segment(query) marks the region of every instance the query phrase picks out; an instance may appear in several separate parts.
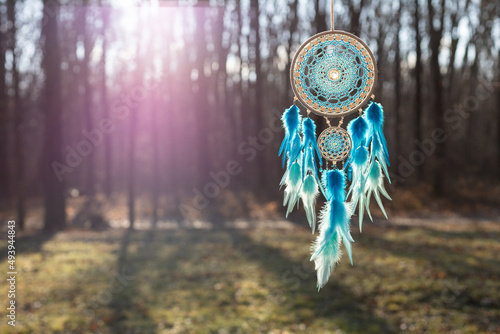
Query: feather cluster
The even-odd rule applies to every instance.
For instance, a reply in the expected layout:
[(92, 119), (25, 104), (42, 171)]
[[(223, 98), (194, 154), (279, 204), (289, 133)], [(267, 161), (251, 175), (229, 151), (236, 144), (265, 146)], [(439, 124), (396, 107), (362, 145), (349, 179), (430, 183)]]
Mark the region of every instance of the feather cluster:
[[(369, 206), (372, 195), (387, 218), (380, 195), (390, 198), (384, 187), (384, 174), (388, 178), (389, 157), (386, 140), (383, 133), (383, 109), (379, 103), (371, 103), (364, 114), (350, 122), (347, 128), (352, 140), (352, 150), (343, 170), (335, 169), (323, 171), (320, 181), (316, 157), (321, 161), (321, 157), (316, 138), (316, 126), (310, 118), (301, 118), (299, 108), (294, 105), (285, 111), (282, 117), (285, 136), (280, 148), (279, 154), (282, 158), (283, 167), (287, 166), (280, 185), (285, 187), (283, 205), (287, 207), (286, 216), (302, 201), (313, 234), (316, 229), (316, 215), (315, 204), (320, 191), (325, 195), (326, 202), (319, 215), (319, 234), (311, 247), (311, 261), (315, 262), (318, 290), (327, 283), (332, 271), (341, 258), (341, 243), (345, 247), (352, 265), (352, 252), (351, 245), (354, 241), (350, 233), (350, 220), (357, 207), (359, 214), (359, 226), (361, 231), (365, 209), (372, 220)], [(346, 197), (346, 173), (352, 182)], [(345, 200), (350, 195), (350, 201)]]
[(387, 218), (385, 209), (380, 198), (380, 194), (384, 195), (386, 198), (391, 199), (384, 187), (382, 169), (385, 175), (389, 178), (387, 168), (389, 164), (389, 158), (386, 141), (383, 132), (383, 110), (380, 104), (372, 102), (368, 107), (364, 116), (355, 119), (349, 123), (348, 130), (353, 142), (353, 148), (349, 158), (350, 168), (352, 172), (352, 180), (349, 192), (351, 195), (351, 206), (354, 211), (358, 206), (359, 227), (361, 232), (365, 208), (371, 220), (373, 220), (369, 207), (371, 196), (373, 195), (386, 218)]
[(283, 167), (286, 163), (286, 170), (279, 186), (285, 186), (283, 205), (287, 207), (286, 216), (291, 212), (301, 198), (303, 202), (309, 224), (314, 234), (316, 223), (316, 212), (315, 210), (316, 200), (322, 187), (317, 174), (317, 167), (315, 153), (320, 159), (320, 155), (316, 140), (316, 127), (313, 121), (309, 118), (304, 119), (300, 116), (298, 107), (294, 105), (285, 111), (282, 117), (283, 126), (285, 130), (285, 137), (280, 148), (279, 155), (283, 155)]

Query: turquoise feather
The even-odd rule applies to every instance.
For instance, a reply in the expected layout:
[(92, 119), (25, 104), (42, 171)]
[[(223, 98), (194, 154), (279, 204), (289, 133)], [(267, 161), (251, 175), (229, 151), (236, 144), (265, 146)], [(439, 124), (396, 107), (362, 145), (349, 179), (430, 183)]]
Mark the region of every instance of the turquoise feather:
[(324, 190), (319, 178), (318, 174), (318, 170), (316, 162), (315, 154), (321, 159), (317, 142), (315, 132), (316, 127), (313, 121), (309, 118), (305, 118), (303, 121), (303, 127), (302, 125), (303, 133), (303, 140), (302, 144), (303, 154), (303, 159), (302, 163), (303, 169), (303, 181), (309, 173), (314, 177), (317, 183), (318, 187), (324, 195)]
[(316, 211), (315, 206), (316, 200), (319, 194), (319, 188), (315, 178), (310, 174), (305, 177), (301, 190), (300, 196), (304, 205), (304, 207), (309, 225), (311, 228), (313, 235), (316, 227)]
[(286, 163), (287, 159), (293, 162), (297, 158), (299, 154), (301, 149), (300, 145), (297, 146), (297, 142), (300, 144), (300, 129), (302, 118), (300, 115), (300, 109), (295, 105), (293, 105), (283, 113), (282, 118), (283, 127), (285, 131), (285, 136), (282, 142), (279, 152), (278, 156), (282, 156), (282, 166), (284, 167)]
[(390, 179), (387, 166), (390, 166), (389, 156), (387, 147), (387, 143), (383, 131), (384, 118), (383, 115), (383, 110), (382, 106), (378, 103), (372, 102), (369, 106), (366, 111), (365, 117), (369, 125), (368, 140), (368, 144), (371, 144), (371, 158), (372, 162), (377, 158), (389, 182), (391, 182)]
[(301, 130), (302, 119), (299, 108), (297, 106), (293, 105), (283, 113), (282, 120), (285, 131), (285, 135), (279, 151), (279, 156), (282, 156), (282, 164), (287, 167), (280, 183), (280, 188), (285, 184), (284, 199), (283, 205), (287, 207), (286, 216), (290, 213), (298, 202), (300, 195), (300, 189), (303, 181), (302, 172), (302, 162), (301, 154), (303, 145), (303, 141), (300, 134)]
[(347, 131), (351, 137), (352, 143), (352, 148), (351, 153), (346, 162), (345, 167), (350, 181), (352, 178), (352, 173), (353, 153), (358, 147), (366, 145), (367, 138), (368, 134), (369, 126), (366, 120), (362, 117), (358, 117), (349, 122), (347, 127)]
[(283, 205), (287, 207), (286, 218), (293, 209), (296, 203), (298, 203), (299, 193), (302, 183), (301, 170), (302, 168), (299, 162), (293, 162), (289, 167), (285, 173), (281, 182), (279, 186), (285, 185), (284, 196), (284, 200)]
[(315, 152), (316, 152), (318, 159), (321, 159), (321, 157), (317, 143), (316, 138), (316, 126), (313, 120), (309, 118), (307, 118), (303, 120), (302, 125), (303, 133), (304, 137), (303, 148), (312, 147)]
[(350, 188), (349, 193), (352, 193), (351, 200), (351, 205), (353, 212), (358, 205), (358, 210), (359, 226), (361, 232), (362, 230), (362, 225), (365, 207), (366, 199), (366, 192), (365, 188), (366, 184), (366, 179), (368, 175), (368, 170), (370, 163), (369, 154), (368, 150), (365, 146), (361, 146), (354, 150), (354, 154), (352, 154), (352, 180)]
[(381, 194), (388, 199), (392, 200), (387, 192), (384, 187), (383, 174), (381, 170), (380, 164), (376, 159), (371, 165), (369, 171), (365, 188), (366, 194), (366, 200), (365, 205), (368, 215), (373, 222), (373, 219), (369, 209), (371, 195), (373, 194), (376, 200), (378, 205), (386, 218), (387, 218), (386, 212), (381, 200), (380, 194)]
[(349, 257), (352, 265), (352, 256), (351, 243), (353, 240), (349, 228), (349, 222), (351, 214), (350, 206), (345, 201), (345, 174), (343, 170), (327, 170), (323, 175), (324, 184), (327, 195), (327, 202), (320, 213), (319, 235), (311, 247), (312, 256), (310, 260), (315, 262), (315, 266), (317, 273), (317, 284), (319, 289), (325, 285), (335, 265), (340, 259), (341, 255), (340, 246), (341, 241), (343, 242)]

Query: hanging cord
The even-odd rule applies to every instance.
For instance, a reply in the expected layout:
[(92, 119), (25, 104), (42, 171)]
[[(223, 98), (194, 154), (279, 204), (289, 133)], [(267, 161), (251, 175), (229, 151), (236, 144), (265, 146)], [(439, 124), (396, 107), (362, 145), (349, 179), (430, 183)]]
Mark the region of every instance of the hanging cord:
[(331, 29), (332, 31), (336, 30), (334, 28), (334, 0), (331, 0)]

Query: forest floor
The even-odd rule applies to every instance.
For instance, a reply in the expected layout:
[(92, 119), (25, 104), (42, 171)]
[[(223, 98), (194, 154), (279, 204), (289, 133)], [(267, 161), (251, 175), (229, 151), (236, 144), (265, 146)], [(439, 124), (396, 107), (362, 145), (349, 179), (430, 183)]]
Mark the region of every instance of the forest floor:
[[(365, 222), (362, 234), (353, 226), (353, 267), (345, 255), (325, 287), (318, 292), (313, 264), (309, 262), (309, 245), (314, 238), (304, 221), (295, 223), (283, 220), (253, 221), (235, 221), (222, 226), (204, 223), (184, 224), (161, 224), (158, 230), (144, 229), (130, 232), (120, 227), (97, 232), (74, 228), (67, 231), (51, 235), (27, 231), (17, 236), (17, 327), (7, 325), (6, 316), (0, 323), (0, 333), (298, 333), (500, 333), (500, 225), (498, 219), (449, 217), (421, 219), (395, 216), (388, 221), (376, 219), (374, 223)], [(6, 241), (4, 237), (0, 243), (2, 263), (6, 263)], [(8, 290), (7, 281), (1, 280), (0, 291), (5, 295)]]

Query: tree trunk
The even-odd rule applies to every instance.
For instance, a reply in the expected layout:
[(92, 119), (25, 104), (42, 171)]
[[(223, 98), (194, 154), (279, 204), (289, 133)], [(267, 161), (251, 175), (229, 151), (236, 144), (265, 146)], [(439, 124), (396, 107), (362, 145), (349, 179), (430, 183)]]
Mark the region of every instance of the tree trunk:
[(58, 19), (59, 5), (50, 5), (48, 0), (44, 1), (43, 21), (42, 34), (44, 41), (44, 52), (43, 65), (45, 77), (44, 106), (45, 119), (44, 117), (45, 133), (44, 148), (42, 168), (44, 191), (45, 212), (44, 219), (44, 231), (50, 232), (64, 229), (66, 225), (65, 198), (65, 189), (63, 180), (58, 180), (55, 173), (56, 163), (62, 163), (63, 159), (62, 151), (63, 147), (62, 118), (61, 91), (61, 75), (58, 33)]
[(129, 135), (128, 168), (128, 197), (129, 219), (129, 230), (133, 230), (135, 221), (135, 153), (136, 135), (137, 109), (133, 108), (130, 110), (129, 131)]
[[(90, 82), (90, 54), (92, 49), (92, 45), (89, 34), (90, 34), (88, 27), (88, 2), (85, 0), (82, 8), (76, 8), (80, 11), (78, 14), (78, 25), (79, 33), (83, 39), (84, 49), (84, 57), (81, 66), (82, 70), (81, 75), (81, 79), (83, 82), (84, 89), (83, 102), (83, 117), (87, 131), (92, 131), (93, 127), (92, 114), (92, 94)], [(94, 194), (94, 163), (95, 147), (93, 152), (86, 157), (86, 172), (85, 189), (89, 201), (92, 201)]]
[[(254, 12), (251, 16), (251, 29), (255, 31), (255, 69), (257, 77), (255, 83), (255, 122), (256, 128), (255, 137), (264, 127), (264, 118), (263, 114), (264, 110), (263, 101), (263, 95), (262, 90), (264, 82), (263, 77), (265, 75), (262, 71), (261, 46), (260, 17), (260, 0), (256, 0), (254, 3)], [(257, 189), (266, 191), (266, 187), (269, 183), (266, 177), (266, 150), (257, 153), (256, 162), (256, 168), (258, 175), (257, 182), (253, 184)]]
[[(8, 157), (8, 125), (9, 115), (7, 102), (6, 85), (6, 72), (5, 68), (6, 62), (7, 40), (6, 32), (2, 29), (0, 29), (0, 157)], [(9, 165), (6, 160), (4, 163), (0, 163), (0, 199), (3, 204), (9, 197), (10, 182), (9, 181)], [(0, 3), (0, 9), (3, 9), (5, 5), (4, 3)], [(4, 10), (0, 10), (0, 16), (3, 11)]]
[(395, 158), (402, 154), (402, 127), (403, 129), (401, 110), (401, 97), (402, 93), (401, 84), (402, 86), (401, 77), (401, 65), (400, 42), (401, 21), (402, 7), (402, 1), (400, 0), (399, 3), (399, 7), (397, 13), (396, 22), (395, 45), (395, 60), (394, 58), (395, 72), (394, 74), (395, 78), (395, 109), (394, 113), (395, 117), (395, 127), (396, 131), (395, 138), (396, 147), (395, 152)]
[(316, 14), (315, 19), (316, 33), (322, 32), (328, 30), (327, 24), (326, 21), (326, 14), (324, 10), (324, 8), (320, 10), (320, 0), (316, 0), (315, 3), (315, 10)]
[(152, 111), (151, 119), (152, 139), (153, 150), (152, 183), (152, 197), (153, 211), (152, 224), (153, 228), (156, 228), (158, 220), (159, 200), (161, 181), (159, 170), (160, 157), (159, 140), (158, 128), (160, 123), (158, 105), (159, 100), (155, 94), (154, 94), (151, 105)]
[(288, 61), (285, 69), (286, 85), (284, 97), (285, 97), (285, 101), (284, 105), (288, 105), (291, 103), (290, 98), (291, 85), (290, 81), (290, 77), (291, 63), (293, 59), (294, 55), (292, 53), (293, 41), (293, 37), (298, 27), (298, 11), (297, 13), (298, 0), (294, 0), (291, 5), (290, 10), (289, 20), (290, 24), (288, 46), (287, 53), (288, 57)]
[[(376, 38), (377, 40), (377, 45), (376, 60), (378, 69), (381, 69), (385, 68), (386, 59), (386, 51), (384, 45), (385, 39), (387, 35), (387, 24), (379, 20)], [(377, 76), (378, 86), (375, 91), (375, 95), (378, 96), (378, 100), (381, 100), (382, 98), (381, 94), (383, 86), (387, 76), (385, 71), (379, 70)], [(375, 17), (381, 17), (382, 8), (382, 4), (379, 4), (375, 10)], [(357, 22), (359, 25), (359, 18), (360, 13), (355, 14), (351, 13), (351, 17), (359, 17), (353, 22)], [(350, 8), (351, 11), (357, 11), (351, 3)]]
[(238, 137), (237, 143), (235, 143), (235, 149), (242, 140), (252, 134), (248, 129), (248, 123), (246, 122), (246, 118), (249, 113), (249, 105), (250, 101), (248, 93), (248, 89), (244, 89), (243, 80), (243, 40), (245, 40), (245, 44), (248, 45), (248, 40), (247, 36), (243, 32), (243, 19), (244, 15), (243, 8), (240, 1), (238, 1), (236, 6), (238, 14), (238, 56), (240, 61), (239, 72), (239, 78), (237, 86), (237, 93), (236, 93), (239, 97), (239, 117), (233, 120), (238, 124), (238, 129), (242, 129)]
[[(429, 48), (431, 52), (430, 61), (430, 65), (432, 85), (434, 92), (434, 98), (432, 110), (435, 118), (435, 127), (444, 131), (443, 106), (443, 79), (441, 74), (439, 60), (440, 44), (443, 36), (444, 22), (445, 0), (440, 1), (440, 23), (438, 28), (434, 27), (435, 8), (433, 6), (432, 0), (428, 0), (427, 2), (429, 14), (429, 19), (428, 23), (430, 32)], [(436, 195), (443, 195), (445, 183), (444, 163), (445, 153), (445, 147), (444, 143), (436, 144), (434, 172), (433, 190)]]
[[(414, 122), (415, 132), (415, 139), (417, 143), (422, 141), (422, 119), (423, 115), (422, 100), (422, 74), (423, 70), (422, 61), (422, 41), (420, 29), (420, 16), (419, 1), (421, 0), (416, 0), (415, 3), (414, 19), (415, 37), (415, 44), (416, 60), (414, 72), (415, 78), (415, 117)], [(422, 176), (422, 166), (415, 166), (417, 180), (421, 180)], [(415, 142), (414, 150), (420, 150), (419, 146)]]
[[(108, 96), (106, 66), (107, 49), (108, 45), (107, 41), (106, 32), (108, 27), (109, 13), (109, 8), (105, 6), (101, 7), (102, 15), (102, 32), (101, 34), (103, 39), (101, 65), (101, 105), (103, 109), (103, 118), (110, 119)], [(112, 141), (111, 139), (112, 133), (105, 135), (104, 142), (105, 155), (104, 159), (105, 169), (104, 192), (109, 200), (112, 192), (112, 180), (113, 176), (112, 169)]]
[[(160, 110), (160, 98), (158, 93), (154, 91), (151, 96), (150, 105), (151, 115), (150, 119), (152, 147), (153, 147), (152, 154), (152, 207), (152, 226), (154, 230), (157, 227), (158, 217), (160, 189), (163, 185), (159, 167), (160, 161), (160, 137), (157, 129), (160, 127), (160, 119), (159, 114)], [(149, 55), (154, 54), (153, 44), (149, 42), (147, 53)], [(154, 14), (150, 13), (150, 19), (154, 22), (157, 17)]]
[(211, 141), (210, 134), (210, 121), (209, 117), (211, 113), (212, 109), (209, 104), (207, 93), (208, 93), (208, 80), (205, 74), (204, 64), (208, 53), (207, 47), (206, 32), (204, 25), (206, 21), (206, 7), (197, 7), (194, 9), (196, 18), (195, 45), (197, 46), (196, 61), (195, 67), (198, 71), (198, 90), (196, 94), (196, 100), (197, 138), (198, 160), (197, 169), (199, 173), (197, 180), (199, 185), (203, 186), (207, 181), (209, 171), (211, 167), (210, 145)]
[(360, 0), (359, 6), (355, 6), (352, 0), (350, 0), (348, 4), (349, 8), (350, 16), (350, 29), (353, 34), (357, 36), (361, 35), (360, 34), (360, 18), (364, 3), (364, 0)]
[[(496, 105), (497, 103), (496, 110), (500, 110), (500, 48), (497, 52), (497, 77), (496, 84), (497, 82), (496, 91), (497, 89), (496, 98)], [(500, 181), (500, 113), (497, 112), (497, 151), (498, 167), (497, 165), (498, 173), (498, 178)]]
[(174, 198), (174, 207), (178, 208), (181, 202), (181, 197), (180, 190), (182, 182), (179, 176), (181, 175), (181, 162), (178, 158), (178, 147), (180, 143), (177, 137), (179, 133), (180, 122), (177, 104), (175, 97), (177, 96), (176, 89), (185, 83), (178, 82), (174, 84), (171, 79), (172, 73), (168, 65), (171, 60), (171, 50), (167, 47), (173, 38), (168, 23), (164, 28), (164, 33), (166, 44), (164, 48), (165, 52), (163, 61), (165, 65), (163, 67), (163, 75), (162, 88), (165, 93), (162, 96), (161, 100), (163, 112), (159, 115), (162, 119), (162, 123), (165, 129), (163, 133), (165, 140), (166, 155), (167, 167), (166, 165), (167, 175), (168, 191)]
[[(128, 183), (127, 185), (128, 197), (129, 231), (134, 229), (136, 215), (135, 208), (135, 199), (136, 195), (135, 182), (135, 153), (137, 138), (137, 120), (138, 106), (130, 108), (128, 142)], [(140, 84), (143, 77), (144, 69), (144, 62), (139, 63), (141, 55), (141, 43), (142, 33), (138, 32), (135, 58), (137, 63), (134, 78), (136, 85)], [(138, 15), (141, 15), (142, 7), (139, 7)], [(139, 26), (144, 23), (141, 18), (139, 21)]]
[(13, 55), (12, 72), (14, 96), (13, 103), (15, 131), (15, 149), (14, 147), (16, 164), (16, 200), (17, 222), (18, 227), (22, 230), (24, 229), (25, 213), (25, 180), (24, 171), (25, 167), (24, 160), (23, 127), (23, 109), (21, 105), (21, 100), (19, 90), (19, 74), (17, 62), (18, 57), (16, 47), (16, 37), (15, 0), (8, 0), (7, 3), (8, 6), (7, 11), (8, 21), (10, 22), (9, 41), (9, 47)]

